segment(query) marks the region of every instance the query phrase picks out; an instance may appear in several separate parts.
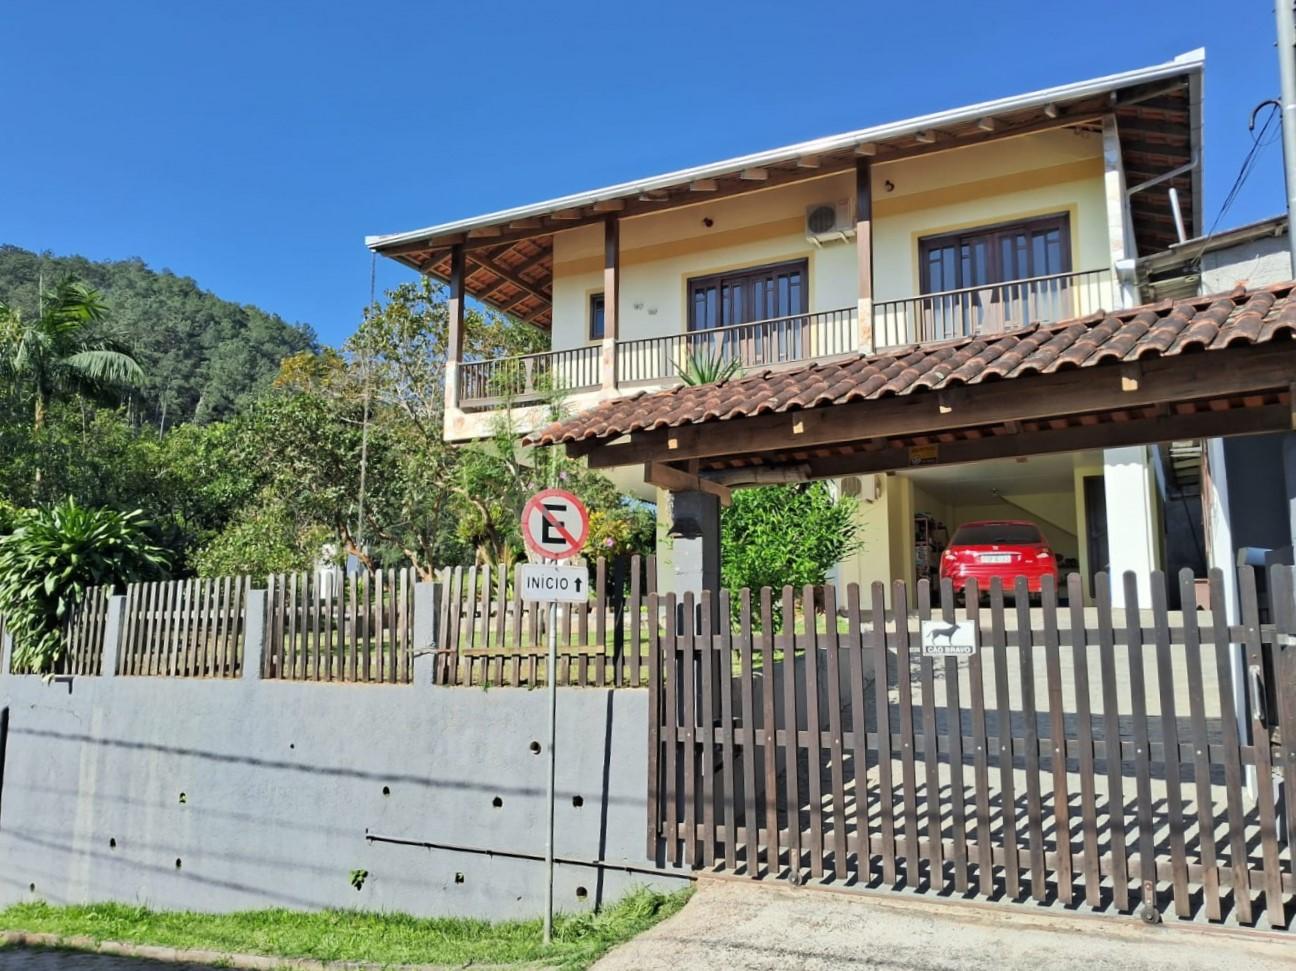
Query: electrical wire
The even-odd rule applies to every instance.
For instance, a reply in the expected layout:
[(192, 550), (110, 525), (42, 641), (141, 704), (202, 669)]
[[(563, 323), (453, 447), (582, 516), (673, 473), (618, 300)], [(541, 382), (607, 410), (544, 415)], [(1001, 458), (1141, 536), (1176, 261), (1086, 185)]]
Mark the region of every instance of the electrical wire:
[[(1252, 143), (1224, 200), (1208, 231), (1203, 238), (1201, 248), (1192, 261), (1195, 266), (1199, 264), (1220, 223), (1236, 201), (1244, 185), (1254, 170), (1263, 150), (1279, 138), (1280, 130), (1270, 134), (1270, 130), (1276, 120), (1280, 117), (1281, 103), (1275, 99), (1266, 99), (1253, 107), (1247, 127), (1252, 139)], [(1266, 107), (1270, 107), (1270, 111), (1257, 133), (1256, 122), (1258, 114)]]

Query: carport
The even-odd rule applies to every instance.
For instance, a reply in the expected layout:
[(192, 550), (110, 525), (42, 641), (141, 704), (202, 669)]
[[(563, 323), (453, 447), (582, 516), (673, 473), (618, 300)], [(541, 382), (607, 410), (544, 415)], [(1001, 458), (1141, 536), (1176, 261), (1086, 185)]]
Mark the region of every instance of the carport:
[[(1294, 425), (1292, 388), (1296, 377), (1296, 301), (1290, 284), (1143, 306), (1071, 321), (754, 373), (717, 384), (690, 386), (618, 399), (542, 429), (529, 440), (538, 445), (562, 445), (597, 469), (642, 465), (646, 481), (671, 492), (677, 591), (717, 589), (719, 564), (718, 517), (732, 487), (871, 474), (1196, 439), (1290, 431)], [(1284, 483), (1289, 501), (1296, 500), (1296, 480)]]

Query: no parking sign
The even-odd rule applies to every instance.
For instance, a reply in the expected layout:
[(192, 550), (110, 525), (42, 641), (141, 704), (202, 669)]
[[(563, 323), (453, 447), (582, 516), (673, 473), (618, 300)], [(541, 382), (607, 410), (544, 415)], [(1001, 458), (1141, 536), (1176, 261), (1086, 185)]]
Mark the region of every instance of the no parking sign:
[(527, 548), (540, 557), (553, 560), (567, 559), (576, 556), (583, 547), (589, 532), (589, 515), (583, 503), (572, 493), (558, 489), (546, 489), (532, 496), (525, 505), (521, 518), (522, 537)]

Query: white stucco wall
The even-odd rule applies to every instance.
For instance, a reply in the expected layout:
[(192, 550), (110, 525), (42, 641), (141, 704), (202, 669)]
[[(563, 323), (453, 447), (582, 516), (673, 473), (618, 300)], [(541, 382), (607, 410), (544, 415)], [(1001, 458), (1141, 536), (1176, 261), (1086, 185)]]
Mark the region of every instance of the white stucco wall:
[[(1072, 264), (1076, 271), (1110, 266), (1100, 136), (1058, 130), (875, 165), (873, 169), (875, 300), (901, 299), (918, 294), (917, 240), (926, 235), (1061, 212), (1070, 216)], [(677, 334), (687, 327), (687, 280), (725, 270), (799, 259), (808, 260), (810, 312), (856, 307), (858, 292), (856, 253), (853, 241), (817, 247), (804, 238), (805, 207), (820, 203), (843, 204), (853, 213), (854, 174), (848, 171), (726, 198), (699, 197), (695, 205), (621, 220), (621, 340)], [(602, 291), (603, 227), (594, 224), (560, 232), (554, 235), (554, 348), (563, 349), (587, 344), (589, 295)]]

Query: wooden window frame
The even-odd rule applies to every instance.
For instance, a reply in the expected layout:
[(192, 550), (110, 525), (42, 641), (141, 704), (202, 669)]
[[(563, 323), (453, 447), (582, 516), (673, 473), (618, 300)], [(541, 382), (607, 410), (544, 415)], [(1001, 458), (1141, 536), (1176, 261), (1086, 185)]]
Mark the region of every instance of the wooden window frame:
[(794, 311), (790, 316), (810, 313), (809, 261), (808, 257), (800, 257), (766, 264), (712, 273), (703, 276), (686, 278), (686, 312), (684, 322), (684, 333), (693, 332), (695, 294), (697, 290), (722, 283), (767, 275), (772, 272), (796, 270), (801, 273), (802, 281), (801, 289), (804, 297), (804, 310)]
[[(606, 331), (605, 302), (605, 293), (600, 291), (590, 293), (587, 304), (587, 340), (592, 343), (602, 342), (605, 338)], [(596, 316), (596, 304), (601, 305), (604, 313), (603, 326), (597, 335), (594, 331)]]
[[(1062, 211), (1046, 215), (975, 226), (919, 238), (918, 247), (920, 293), (925, 294), (932, 293), (929, 260), (930, 251), (951, 245), (960, 246), (965, 240), (983, 236), (997, 237), (1020, 231), (1032, 232), (1047, 228), (1058, 228), (1064, 273), (1073, 273), (1070, 225), (1070, 211)], [(1000, 252), (996, 242), (989, 247), (989, 262), (993, 268), (991, 282), (983, 285), (992, 286), (1020, 278), (1003, 278), (1000, 269)], [(963, 289), (973, 285), (960, 280), (960, 285), (945, 290)], [(961, 261), (957, 266), (960, 277), (962, 272)]]

